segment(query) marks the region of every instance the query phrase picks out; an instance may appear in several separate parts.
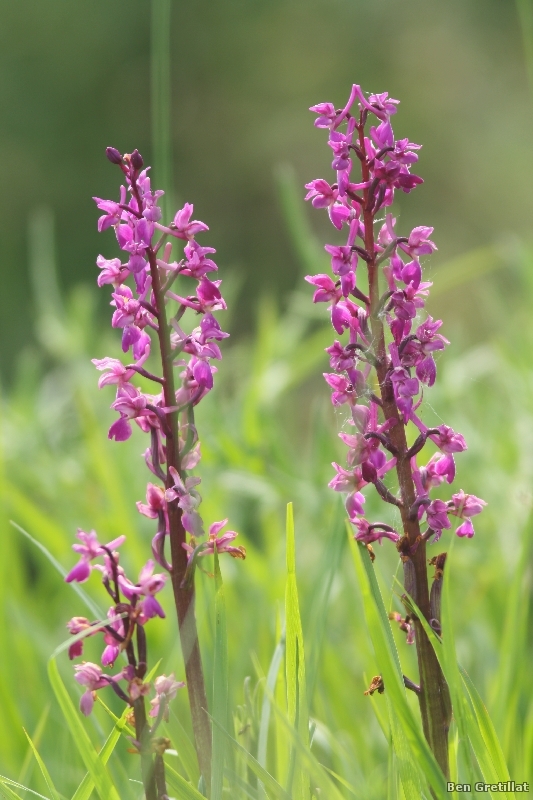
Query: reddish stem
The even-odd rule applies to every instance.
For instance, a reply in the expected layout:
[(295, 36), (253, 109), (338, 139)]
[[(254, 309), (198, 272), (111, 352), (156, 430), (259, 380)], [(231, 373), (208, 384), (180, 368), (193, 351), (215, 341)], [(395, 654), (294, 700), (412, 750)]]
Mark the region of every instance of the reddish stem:
[[(369, 205), (369, 188), (364, 190), (363, 220), (365, 231), (365, 249), (372, 259), (367, 263), (369, 288), (370, 310), (370, 322), (377, 363), (376, 367), (383, 413), (387, 421), (393, 419), (396, 423), (387, 434), (397, 453), (396, 471), (399, 483), (401, 503), (400, 511), (405, 538), (401, 542), (405, 587), (413, 597), (428, 623), (431, 615), (426, 558), (426, 542), (422, 539), (418, 519), (409, 518), (409, 510), (415, 501), (416, 494), (411, 471), (405, 427), (396, 405), (392, 384), (388, 375), (388, 364), (384, 328), (379, 312), (380, 299), (379, 282), (374, 236), (374, 215)], [(448, 736), (451, 714), (449, 690), (430, 642), (420, 622), (415, 619), (416, 643), (420, 680), (419, 700), (424, 734), (445, 776), (449, 778)], [(361, 159), (362, 181), (367, 182), (371, 176), (368, 161), (366, 157)], [(360, 151), (365, 154), (364, 123), (362, 118), (358, 127)]]
[[(211, 730), (199, 643), (195, 615), (195, 591), (193, 586), (181, 588), (187, 566), (187, 553), (182, 546), (186, 541), (186, 534), (182, 521), (182, 513), (176, 503), (169, 503), (168, 510), (172, 569), (171, 576), (187, 683), (195, 743), (200, 769), (208, 788), (211, 782)], [(164, 403), (166, 407), (174, 407), (176, 403), (170, 336), (171, 330), (167, 320), (165, 300), (154, 250), (150, 248), (148, 252), (154, 299), (159, 321), (158, 333), (163, 373), (163, 387)], [(166, 445), (167, 467), (173, 467), (181, 474), (177, 412), (168, 412), (167, 417), (168, 427)], [(167, 468), (166, 488), (170, 488), (174, 483)]]

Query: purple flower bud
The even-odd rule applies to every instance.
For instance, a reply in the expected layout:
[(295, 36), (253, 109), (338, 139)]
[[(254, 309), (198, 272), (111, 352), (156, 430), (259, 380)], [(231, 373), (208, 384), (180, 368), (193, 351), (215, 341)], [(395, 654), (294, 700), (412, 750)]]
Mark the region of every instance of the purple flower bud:
[(141, 170), (144, 164), (143, 159), (141, 155), (136, 148), (132, 153), (130, 157), (131, 163), (135, 170)]
[(118, 164), (122, 164), (122, 156), (120, 152), (116, 148), (112, 147), (106, 147), (106, 155), (108, 159), (111, 163)]

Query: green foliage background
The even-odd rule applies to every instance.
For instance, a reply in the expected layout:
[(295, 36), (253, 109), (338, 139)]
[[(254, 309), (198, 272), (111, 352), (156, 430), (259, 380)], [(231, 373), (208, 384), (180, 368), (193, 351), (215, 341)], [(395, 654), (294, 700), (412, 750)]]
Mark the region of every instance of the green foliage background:
[[(400, 229), (433, 224), (439, 251), (428, 267), (434, 286), (428, 312), (443, 317), (451, 346), (440, 360), (438, 384), (427, 393), (427, 420), (449, 424), (466, 436), (470, 450), (458, 460), (458, 485), (488, 500), (472, 541), (455, 543), (450, 592), (458, 658), (476, 684), (496, 725), (513, 780), (528, 780), (532, 774), (531, 588), (533, 399), (531, 306), (533, 258), (529, 239), (531, 102), (528, 81), (530, 3), (398, 1), (204, 0), (193, 4), (172, 2), (172, 168), (175, 202), (194, 201), (197, 216), (208, 221), (229, 303), (223, 327), (231, 332), (213, 394), (200, 405), (197, 416), (202, 445), (203, 516), (208, 522), (228, 516), (249, 551), (246, 563), (222, 560), (229, 643), (229, 701), (237, 740), (253, 753), (257, 750), (263, 683), (282, 627), (285, 586), (285, 505), (293, 500), (295, 511), (297, 578), (307, 667), (307, 695), (314, 728), (313, 753), (365, 798), (399, 797), (387, 782), (389, 750), (378, 720), (387, 720), (385, 697), (361, 694), (379, 668), (365, 623), (361, 593), (346, 542), (342, 506), (327, 488), (332, 461), (344, 457), (337, 435), (345, 420), (333, 412), (320, 373), (328, 367), (323, 348), (331, 341), (323, 308), (313, 308), (303, 276), (327, 267), (321, 244), (332, 236), (323, 218), (303, 207), (301, 184), (328, 173), (329, 155), (306, 107), (323, 99), (341, 103), (353, 81), (402, 99), (394, 131), (424, 144), (419, 171), (427, 183), (399, 203)], [(150, 6), (139, 0), (78, 3), (2, 3), (0, 92), (6, 111), (0, 129), (3, 163), (0, 228), (5, 303), (0, 323), (4, 384), (1, 419), (2, 555), (0, 562), (0, 772), (48, 795), (24, 733), (28, 730), (62, 794), (70, 797), (85, 773), (45, 674), (47, 659), (65, 636), (65, 619), (87, 611), (39, 550), (8, 522), (13, 519), (69, 568), (75, 528), (95, 528), (104, 539), (127, 533), (126, 564), (135, 573), (147, 558), (153, 527), (136, 513), (134, 502), (144, 498), (147, 475), (140, 455), (146, 446), (140, 431), (120, 446), (106, 439), (112, 393), (98, 390), (90, 358), (120, 354), (119, 341), (107, 328), (106, 296), (95, 287), (95, 255), (113, 250), (112, 235), (97, 237), (92, 195), (116, 196), (116, 173), (102, 156), (108, 143), (128, 151), (137, 145), (148, 162), (153, 152), (150, 119)], [(162, 671), (183, 675), (169, 591), (163, 599), (170, 620), (151, 623), (150, 648)], [(201, 574), (198, 589), (200, 627), (210, 686), (215, 632), (215, 581)], [(377, 554), (376, 566), (387, 608), (399, 610), (395, 551), (384, 546)], [(137, 765), (121, 739), (109, 767), (119, 786), (126, 786)], [(185, 697), (176, 699), (169, 736), (183, 744), (188, 722)], [(85, 727), (99, 747), (110, 725), (101, 708)], [(280, 721), (268, 740), (271, 763), (283, 763)], [(404, 673), (416, 676), (415, 654), (397, 637)], [(65, 654), (58, 657), (59, 668), (76, 703), (76, 690)], [(370, 513), (384, 514), (369, 494)], [(89, 641), (87, 658), (99, 658)], [(105, 603), (91, 583), (87, 591)]]

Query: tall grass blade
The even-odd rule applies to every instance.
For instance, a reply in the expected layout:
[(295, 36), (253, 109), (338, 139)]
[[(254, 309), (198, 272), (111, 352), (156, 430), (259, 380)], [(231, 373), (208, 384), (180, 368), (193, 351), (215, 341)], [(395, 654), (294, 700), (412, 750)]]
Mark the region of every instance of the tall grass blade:
[[(116, 745), (125, 729), (127, 725), (127, 718), (131, 711), (130, 707), (127, 707), (120, 718), (116, 720), (113, 730), (112, 730), (98, 755), (103, 764), (107, 763), (114, 750)], [(87, 773), (70, 800), (88, 800), (94, 789), (94, 783), (90, 774), (91, 773)]]
[(260, 765), (256, 759), (225, 730), (221, 727), (217, 721), (213, 719), (213, 725), (218, 728), (221, 734), (225, 736), (237, 755), (242, 758), (250, 769), (257, 777), (265, 787), (266, 791), (279, 800), (295, 800), (275, 779), (265, 768)]
[(25, 792), (30, 791), (35, 796), (43, 799), (41, 800), (49, 800), (49, 799), (23, 786), (0, 775), (0, 792), (4, 798), (8, 798), (8, 800), (24, 800), (10, 788), (11, 786), (15, 786)]
[(165, 761), (165, 771), (168, 784), (178, 792), (177, 797), (181, 800), (205, 800), (205, 796), (202, 794), (171, 766)]
[(302, 197), (301, 188), (298, 182), (294, 168), (289, 164), (280, 164), (276, 170), (276, 177), (280, 202), (287, 229), (294, 248), (299, 259), (301, 269), (304, 274), (313, 274), (324, 271), (327, 264), (323, 249), (318, 241), (306, 215), (306, 207)]
[(228, 663), (227, 640), (227, 626), (224, 590), (220, 569), (218, 555), (215, 549), (214, 560), (215, 588), (215, 627), (214, 650), (213, 691), (213, 719), (219, 724), (212, 729), (212, 765), (211, 800), (221, 800), (222, 796), (226, 745), (226, 739), (221, 733), (221, 729), (228, 729)]
[(60, 676), (55, 658), (51, 658), (48, 663), (48, 674), (53, 690), (73, 739), (74, 744), (92, 779), (96, 790), (101, 800), (120, 800), (118, 793), (106, 768), (96, 753), (92, 743), (81, 722), (78, 711), (74, 706)]
[(32, 740), (25, 729), (24, 731), (25, 735), (28, 741), (38, 765), (52, 799), (53, 800), (59, 800), (59, 796), (52, 779), (46, 766)]
[[(42, 552), (63, 578), (67, 576), (67, 572), (43, 544), (33, 537), (30, 534), (14, 521), (10, 521), (11, 525), (30, 541), (36, 547)], [(103, 618), (105, 614), (83, 589), (74, 580), (70, 585), (86, 606), (95, 616)]]
[[(259, 729), (257, 751), (257, 758), (258, 762), (261, 766), (266, 768), (267, 764), (267, 752), (269, 728), (271, 713), (271, 699), (274, 695), (280, 669), (285, 651), (286, 635), (284, 629), (274, 651), (266, 679), (266, 690), (263, 696), (259, 725)], [(265, 789), (259, 781), (258, 790), (259, 795)]]
[(403, 676), (388, 617), (369, 555), (364, 547), (355, 543), (349, 531), (349, 536), (362, 595), (366, 619), (382, 676), (394, 710), (398, 716), (403, 734), (410, 748), (411, 767), (415, 772), (418, 768), (430, 785), (436, 797), (442, 800), (447, 797), (446, 784), (445, 779), (424, 737), (420, 726), (407, 702), (403, 680)]
[[(33, 733), (32, 739), (35, 747), (39, 746), (50, 710), (50, 702), (44, 708)], [(33, 749), (29, 747), (18, 777), (18, 782), (24, 784), (31, 767), (33, 754)]]
[[(455, 661), (455, 670), (450, 670), (449, 665), (450, 652), (455, 653), (453, 642), (449, 647), (448, 659), (443, 642), (445, 638), (453, 635), (449, 627), (444, 628), (446, 616), (443, 612), (443, 628), (447, 635), (442, 640), (438, 638), (420, 612), (415, 602), (409, 597), (409, 603), (421, 622), (433, 647), (450, 689), (455, 720), (459, 736), (459, 749), (463, 738), (464, 756), (468, 773), (468, 782), (473, 786), (476, 778), (467, 742), (470, 741), (475, 756), (485, 782), (493, 784), (510, 780), (508, 769), (492, 722), (478, 692), (465, 670)], [(514, 792), (498, 792), (498, 797), (514, 798)], [(446, 580), (443, 585), (443, 599), (446, 586)], [(455, 680), (459, 680), (459, 685), (454, 684)], [(447, 561), (447, 571), (449, 566)]]
[[(293, 510), (292, 502), (287, 507), (286, 533), (287, 541), (287, 576), (285, 606), (286, 622), (286, 671), (288, 716), (290, 724), (295, 728), (303, 744), (307, 747), (309, 740), (309, 718), (307, 704), (304, 647), (302, 626), (300, 617), (296, 577), (295, 544)], [(296, 757), (296, 750), (292, 749), (287, 788), (296, 800), (309, 800), (309, 778)]]

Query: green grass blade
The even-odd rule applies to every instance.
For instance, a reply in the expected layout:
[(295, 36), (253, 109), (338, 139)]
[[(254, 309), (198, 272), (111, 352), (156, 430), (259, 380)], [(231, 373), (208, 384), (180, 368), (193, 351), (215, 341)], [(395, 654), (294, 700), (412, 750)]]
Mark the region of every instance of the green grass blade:
[[(287, 576), (285, 606), (286, 622), (286, 670), (288, 717), (298, 734), (303, 744), (307, 746), (309, 739), (309, 718), (307, 706), (305, 675), (305, 662), (303, 636), (299, 607), (296, 577), (295, 545), (293, 511), (292, 502), (287, 505)], [(309, 778), (296, 758), (296, 751), (293, 750), (287, 786), (295, 800), (307, 800), (309, 796)]]
[(403, 732), (402, 726), (397, 715), (392, 700), (388, 697), (386, 699), (389, 713), (391, 736), (393, 751), (395, 756), (397, 769), (400, 777), (405, 797), (405, 800), (418, 800), (422, 795), (422, 783), (418, 769), (414, 762), (408, 742)]
[(200, 793), (199, 791), (172, 767), (165, 760), (165, 772), (168, 784), (179, 793), (177, 795), (180, 800), (205, 800), (205, 796)]
[(366, 619), (383, 679), (393, 707), (399, 719), (403, 734), (410, 747), (413, 770), (418, 766), (438, 798), (444, 800), (447, 796), (445, 779), (424, 737), (420, 726), (416, 720), (406, 698), (403, 676), (388, 617), (370, 558), (365, 548), (355, 543), (350, 531), (349, 536), (362, 595)]
[(221, 734), (220, 729), (227, 729), (228, 723), (228, 664), (227, 641), (227, 627), (224, 589), (220, 569), (218, 555), (215, 549), (214, 562), (215, 586), (215, 627), (214, 650), (213, 691), (213, 719), (219, 724), (212, 729), (212, 765), (211, 800), (222, 800), (224, 769), (226, 743), (226, 738)]
[(284, 218), (291, 241), (297, 255), (304, 274), (313, 274), (324, 271), (327, 264), (323, 249), (318, 241), (306, 214), (306, 208), (302, 196), (302, 191), (297, 179), (294, 168), (289, 164), (279, 165), (276, 171), (277, 184), (280, 202)]
[[(68, 573), (43, 544), (33, 537), (17, 523), (11, 520), (10, 524), (32, 543), (35, 547), (39, 549), (64, 579)], [(93, 614), (98, 617), (105, 617), (105, 612), (101, 610), (98, 606), (80, 586), (76, 581), (69, 584), (91, 612)]]
[(53, 781), (46, 766), (27, 731), (25, 729), (24, 732), (31, 748), (47, 787), (51, 795), (52, 800), (59, 800), (59, 795), (56, 789)]
[[(280, 727), (284, 734), (283, 738), (285, 742), (292, 744), (292, 748), (302, 765), (301, 769), (306, 771), (307, 775), (312, 778), (315, 787), (319, 788), (328, 800), (344, 800), (337, 787), (332, 781), (322, 765), (311, 751), (308, 745), (303, 743), (299, 734), (287, 717), (277, 705), (273, 704), (272, 707), (276, 716), (280, 723)], [(294, 793), (292, 796), (294, 800)]]
[(12, 798), (17, 798), (17, 800), (23, 800), (9, 787), (14, 786), (24, 792), (28, 792), (34, 796), (40, 798), (43, 800), (49, 800), (51, 799), (23, 785), (4, 776), (0, 775), (0, 784), (7, 797)]
[[(103, 746), (97, 757), (106, 765), (111, 756), (120, 737), (127, 725), (127, 718), (131, 710), (128, 706), (124, 711), (122, 716), (116, 721), (114, 727)], [(94, 788), (94, 783), (90, 774), (91, 773), (87, 773), (74, 794), (71, 800), (88, 800)]]
[(485, 743), (499, 780), (504, 782), (510, 780), (510, 778), (505, 758), (492, 721), (484, 704), (476, 688), (465, 670), (459, 666), (463, 682), (471, 700), (483, 740)]
[(266, 686), (267, 690), (264, 694), (262, 704), (259, 729), (257, 752), (257, 761), (264, 767), (266, 767), (267, 759), (267, 754), (268, 734), (270, 718), (270, 709), (271, 703), (270, 698), (274, 693), (280, 668), (285, 650), (285, 631), (283, 631), (281, 638), (274, 651), (266, 679)]
[(124, 612), (111, 618), (107, 618), (99, 622), (96, 622), (88, 627), (83, 631), (70, 637), (59, 645), (56, 648), (53, 652), (51, 658), (54, 659), (61, 653), (68, 649), (72, 644), (86, 638), (89, 634), (102, 629), (108, 625), (125, 618), (128, 616), (128, 612)]
[[(43, 731), (44, 731), (50, 710), (50, 702), (44, 708), (34, 731), (32, 738), (34, 745), (38, 747), (42, 738)], [(32, 760), (33, 752), (32, 748), (29, 747), (18, 777), (18, 782), (21, 784), (25, 784)]]
[(515, 745), (515, 716), (512, 712), (513, 694), (520, 684), (520, 671), (523, 665), (529, 658), (529, 642), (528, 621), (530, 604), (523, 601), (530, 591), (528, 580), (533, 548), (533, 515), (530, 514), (523, 528), (521, 539), (521, 549), (519, 558), (513, 573), (513, 579), (510, 583), (505, 608), (505, 618), (499, 651), (500, 651), (499, 668), (489, 699), (495, 725), (503, 732), (502, 739), (505, 752), (509, 754)]
[(172, 741), (177, 750), (184, 769), (191, 783), (196, 787), (200, 779), (200, 773), (196, 751), (192, 743), (186, 730), (182, 724), (178, 715), (171, 711), (170, 733)]
[(273, 797), (279, 800), (294, 800), (266, 769), (260, 765), (256, 759), (225, 730), (220, 726), (216, 720), (212, 719), (213, 725), (219, 729), (221, 733), (225, 736), (237, 755), (243, 758), (250, 770), (254, 773), (264, 786), (267, 792), (271, 793)]
[[(444, 640), (453, 636), (450, 626), (449, 616), (443, 615), (443, 630), (446, 630), (446, 637), (439, 639), (421, 614), (415, 602), (409, 597), (409, 602), (421, 622), (432, 645), (449, 686), (452, 697), (452, 704), (459, 735), (463, 740), (463, 751), (468, 771), (468, 782), (473, 786), (476, 780), (474, 769), (466, 743), (470, 741), (475, 756), (485, 782), (493, 784), (510, 780), (509, 774), (501, 748), (488, 713), (479, 695), (467, 673), (455, 660), (455, 670), (450, 670), (450, 658), (456, 656), (453, 642), (448, 644), (448, 655), (446, 655)], [(497, 797), (514, 798), (514, 792), (499, 792)], [(475, 712), (474, 714), (466, 697), (469, 697)], [(446, 580), (443, 585), (443, 600), (446, 587)], [(455, 684), (456, 679), (460, 681), (460, 685)]]
[(343, 534), (343, 521), (340, 525), (337, 513), (325, 545), (323, 563), (325, 562), (323, 582), (316, 594), (318, 606), (314, 608), (314, 613), (312, 617), (311, 656), (308, 660), (309, 666), (306, 671), (308, 706), (311, 708), (319, 670), (320, 662), (324, 645), (324, 636), (328, 617), (329, 601), (334, 580), (339, 573), (343, 556), (347, 545), (346, 538)]
[(82, 724), (78, 711), (74, 706), (59, 674), (56, 661), (52, 658), (48, 663), (48, 674), (53, 690), (73, 739), (75, 745), (94, 783), (94, 787), (102, 800), (120, 800), (111, 778), (105, 766), (99, 758), (95, 751), (92, 743)]

